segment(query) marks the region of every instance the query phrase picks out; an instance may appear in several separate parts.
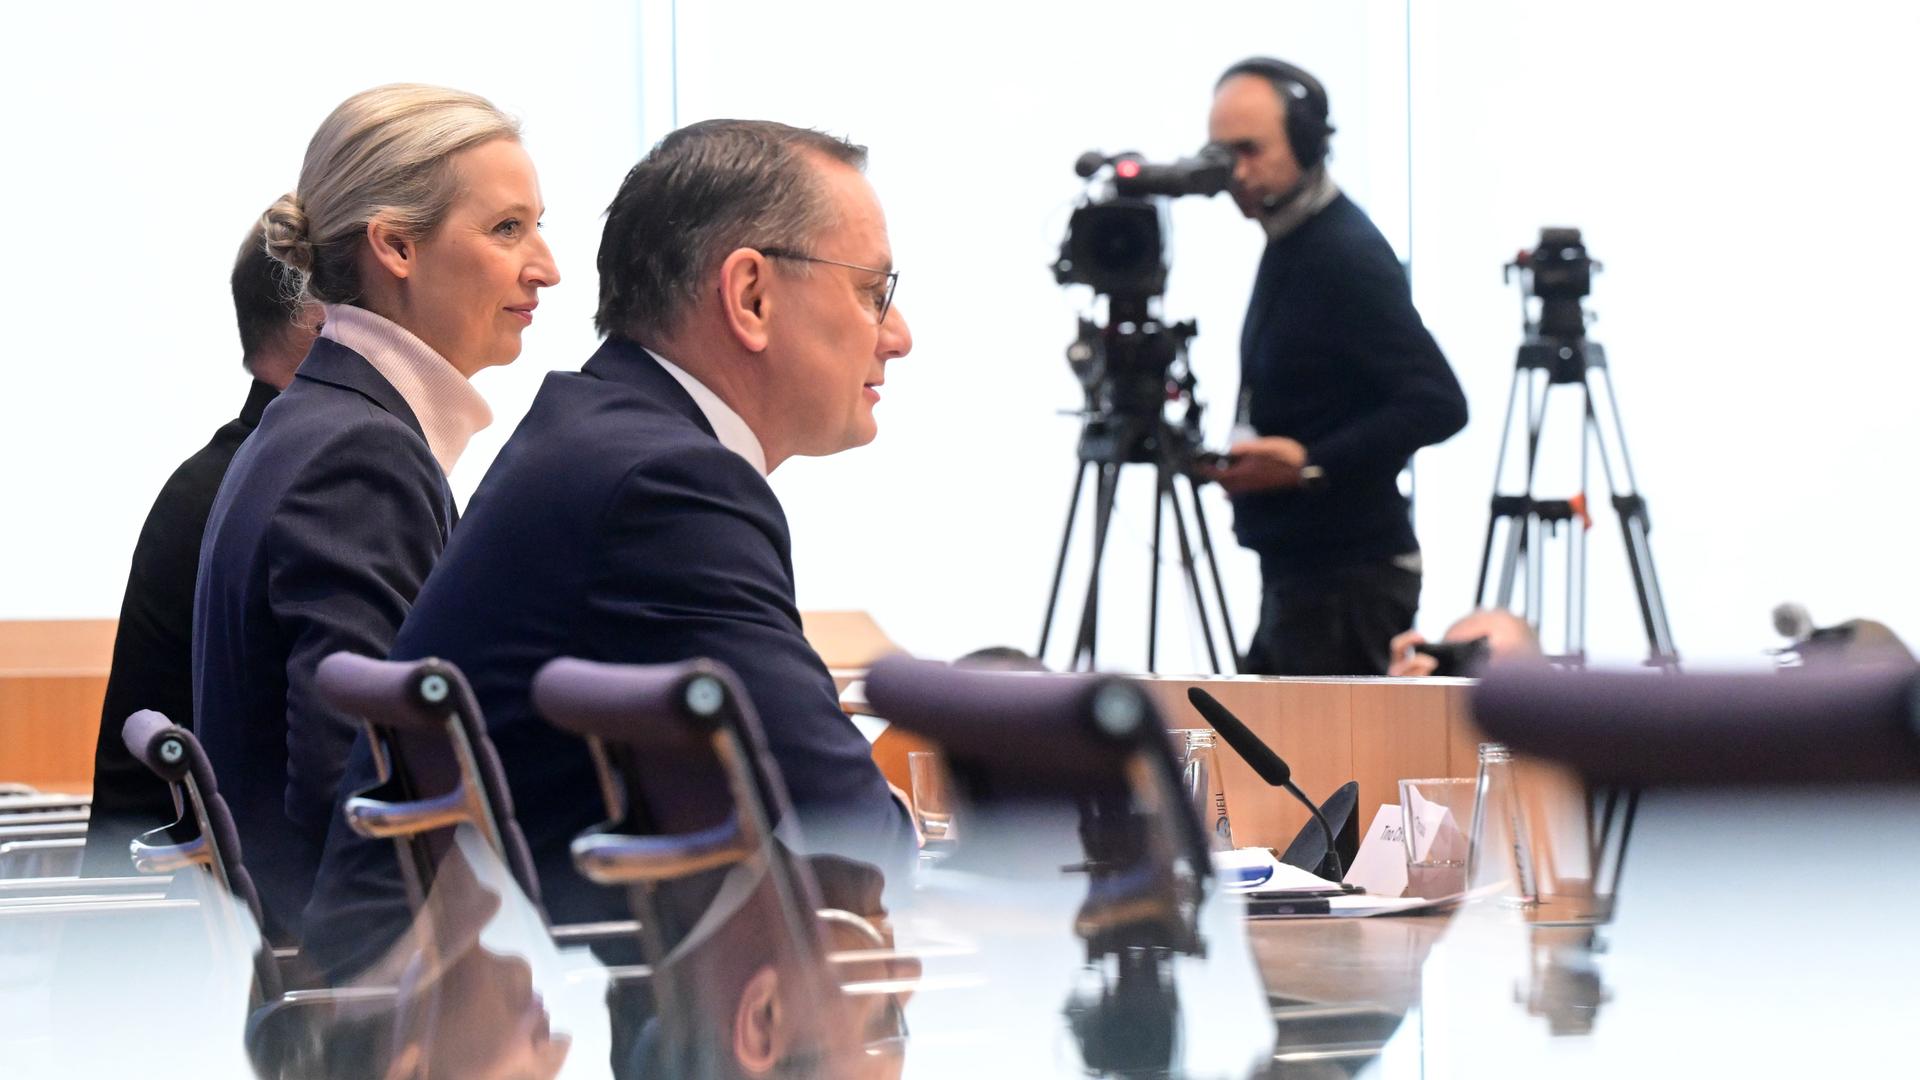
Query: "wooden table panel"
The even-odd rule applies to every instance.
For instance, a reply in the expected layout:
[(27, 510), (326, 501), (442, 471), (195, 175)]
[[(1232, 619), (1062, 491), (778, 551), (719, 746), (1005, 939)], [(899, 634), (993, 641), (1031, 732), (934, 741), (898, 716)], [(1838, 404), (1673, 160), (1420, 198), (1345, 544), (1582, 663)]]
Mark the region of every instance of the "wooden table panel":
[(41, 674), (60, 671), (83, 671), (104, 674), (110, 665), (117, 620), (0, 620), (0, 675), (19, 673)]
[(1352, 748), (1354, 764), (1351, 776), (1360, 783), (1358, 828), (1364, 830), (1379, 805), (1398, 803), (1400, 780), (1436, 775), (1456, 775), (1449, 768), (1449, 714), (1454, 694), (1447, 688), (1415, 680), (1396, 680), (1357, 684), (1353, 691)]
[[(1288, 763), (1298, 785), (1312, 797), (1321, 800), (1352, 775), (1352, 681), (1239, 678), (1204, 679), (1157, 677), (1143, 679), (1172, 727), (1206, 726), (1186, 698), (1187, 688), (1200, 684)], [(1216, 754), (1225, 782), (1229, 813), (1237, 845), (1285, 848), (1311, 817), (1287, 791), (1269, 786), (1224, 743)]]
[(106, 685), (106, 675), (78, 673), (28, 676), (0, 675), (0, 781), (26, 783), (45, 791), (91, 793), (93, 756)]
[(1453, 684), (1458, 688), (1457, 692), (1449, 696), (1446, 707), (1448, 731), (1447, 771), (1444, 775), (1456, 777), (1476, 777), (1478, 769), (1478, 746), (1485, 738), (1473, 721), (1470, 705), (1470, 690), (1474, 683), (1470, 680), (1434, 680)]
[(27, 783), (44, 790), (77, 793), (91, 792), (94, 750), (117, 622), (106, 620), (0, 620), (0, 781)]

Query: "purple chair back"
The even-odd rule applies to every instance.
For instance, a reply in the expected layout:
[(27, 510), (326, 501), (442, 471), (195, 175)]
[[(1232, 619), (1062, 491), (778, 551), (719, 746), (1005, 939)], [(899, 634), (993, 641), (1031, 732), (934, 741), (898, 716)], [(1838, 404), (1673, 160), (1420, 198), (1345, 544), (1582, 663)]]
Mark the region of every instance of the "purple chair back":
[(1112, 786), (1135, 751), (1150, 745), (1166, 747), (1165, 726), (1155, 706), (1137, 687), (1119, 678), (967, 669), (896, 655), (876, 660), (866, 680), (866, 695), (876, 715), (924, 734), (941, 746), (950, 760), (984, 765), (1005, 782), (1046, 791)]
[(1480, 729), (1519, 752), (1565, 762), (1597, 785), (1641, 786), (1884, 782), (1920, 780), (1920, 725), (1916, 721), (1920, 676), (1906, 668), (1779, 674), (1649, 675), (1620, 672), (1559, 672), (1548, 669), (1494, 667), (1474, 692), (1473, 710)]
[[(193, 863), (205, 866), (209, 874), (250, 913), (256, 927), (265, 927), (259, 894), (244, 864), (241, 844), (230, 808), (220, 793), (211, 763), (194, 735), (155, 710), (141, 710), (128, 717), (122, 728), (122, 741), (132, 756), (169, 785), (182, 818), (174, 824), (143, 834), (132, 842), (131, 851), (136, 866), (144, 872), (171, 872)], [(282, 980), (264, 936), (255, 959), (257, 991), (265, 1000), (279, 996)], [(172, 834), (191, 821), (196, 835), (182, 842)]]
[(535, 676), (531, 693), (537, 711), (556, 726), (585, 738), (599, 774), (609, 821), (574, 840), (573, 859), (584, 875), (600, 884), (625, 885), (641, 926), (641, 943), (656, 966), (664, 962), (686, 922), (665, 910), (655, 888), (672, 883), (712, 879), (712, 873), (759, 855), (766, 860), (786, 934), (801, 956), (824, 956), (812, 915), (821, 905), (819, 886), (804, 863), (787, 855), (772, 831), (777, 822), (798, 835), (788, 794), (750, 700), (732, 672), (722, 664), (704, 659), (665, 665), (621, 665), (562, 658), (547, 663)]
[[(612, 788), (603, 789), (611, 816), (652, 833), (682, 832), (721, 824), (752, 808), (740, 803), (756, 802), (769, 823), (791, 818), (790, 800), (752, 704), (734, 674), (722, 664), (704, 659), (661, 665), (625, 665), (559, 657), (537, 672), (531, 691), (535, 707), (547, 720), (621, 759), (615, 772), (645, 799), (629, 800)], [(742, 800), (741, 781), (747, 781), (754, 798)]]
[[(939, 745), (959, 785), (973, 802), (1077, 799), (1081, 810), (1081, 835), (1094, 876), (1076, 930), (1098, 949), (1104, 943), (1198, 945), (1188, 914), (1201, 900), (1213, 873), (1207, 833), (1190, 800), (1183, 795), (1165, 724), (1154, 702), (1137, 683), (1106, 676), (1036, 674), (959, 668), (897, 655), (876, 661), (866, 679), (866, 695), (876, 714), (921, 734)], [(1188, 865), (1186, 875), (1175, 875), (1175, 859)], [(1157, 807), (1142, 820), (1133, 807)]]
[(538, 906), (541, 896), (528, 845), (517, 822), (504, 772), (468, 682), (455, 665), (443, 660), (383, 661), (341, 652), (323, 659), (316, 676), (320, 692), (331, 705), (360, 719), (367, 732), (382, 779), (375, 787), (352, 794), (342, 809), (350, 826), (363, 835), (394, 840), (414, 905), (423, 903), (439, 861), (454, 844), (454, 825), (470, 823), (501, 858), (526, 896)]

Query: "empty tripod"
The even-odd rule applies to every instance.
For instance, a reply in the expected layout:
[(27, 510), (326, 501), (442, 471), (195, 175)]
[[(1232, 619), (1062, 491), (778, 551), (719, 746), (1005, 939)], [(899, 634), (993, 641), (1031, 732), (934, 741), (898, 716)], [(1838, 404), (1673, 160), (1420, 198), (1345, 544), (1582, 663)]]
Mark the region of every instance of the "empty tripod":
[[(1678, 663), (1649, 541), (1650, 523), (1645, 498), (1638, 493), (1604, 348), (1586, 337), (1582, 300), (1588, 293), (1596, 263), (1587, 256), (1578, 229), (1546, 228), (1535, 251), (1522, 253), (1505, 268), (1510, 279), (1519, 270), (1526, 336), (1519, 349), (1505, 417), (1476, 597), (1481, 606), (1515, 609), (1514, 590), (1524, 582), (1523, 614), (1538, 631), (1545, 613), (1547, 548), (1557, 539), (1565, 542), (1565, 655), (1570, 662), (1584, 663), (1587, 590), (1585, 530), (1591, 525), (1587, 492), (1591, 456), (1597, 453), (1621, 529), (1649, 649), (1649, 662), (1669, 669)], [(1577, 388), (1582, 419), (1578, 492), (1564, 499), (1540, 498), (1534, 488), (1550, 392), (1561, 386)], [(1525, 437), (1524, 486), (1516, 492), (1507, 490), (1508, 449), (1517, 430)], [(1499, 575), (1489, 586), (1496, 546), (1501, 556)], [(1542, 300), (1538, 321), (1531, 317), (1529, 296)]]

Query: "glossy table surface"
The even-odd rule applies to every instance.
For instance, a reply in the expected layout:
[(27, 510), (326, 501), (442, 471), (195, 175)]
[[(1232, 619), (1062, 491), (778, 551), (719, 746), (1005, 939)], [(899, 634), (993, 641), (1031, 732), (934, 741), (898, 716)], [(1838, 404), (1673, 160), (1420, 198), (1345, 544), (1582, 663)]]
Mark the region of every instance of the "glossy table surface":
[(1441, 914), (1363, 918), (1249, 919), (1247, 931), (1265, 987), (1276, 1002), (1373, 1006), (1399, 1013), (1419, 1003), (1421, 965), (1448, 925), (1448, 916)]

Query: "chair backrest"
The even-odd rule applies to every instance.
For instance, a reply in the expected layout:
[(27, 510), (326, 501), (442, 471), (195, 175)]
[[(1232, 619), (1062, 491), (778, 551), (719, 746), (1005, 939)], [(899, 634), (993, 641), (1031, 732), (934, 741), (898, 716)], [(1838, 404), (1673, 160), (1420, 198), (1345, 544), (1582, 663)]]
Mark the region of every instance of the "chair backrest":
[(528, 846), (517, 822), (504, 772), (469, 684), (457, 667), (445, 660), (382, 661), (340, 651), (322, 660), (316, 682), (323, 697), (336, 708), (361, 719), (382, 780), (375, 787), (352, 794), (342, 806), (347, 824), (363, 837), (391, 839), (396, 845), (410, 900), (417, 912), (424, 903), (440, 860), (454, 845), (455, 826), (470, 824), (505, 864), (526, 896), (538, 906), (541, 893)]
[[(609, 824), (583, 836), (573, 845), (576, 861), (587, 876), (603, 883), (659, 882), (681, 879), (775, 850), (774, 824), (797, 830), (785, 784), (770, 754), (757, 715), (735, 676), (724, 665), (704, 660), (662, 665), (618, 665), (563, 658), (547, 663), (536, 676), (531, 693), (537, 710), (554, 724), (586, 739), (597, 766)], [(797, 912), (817, 908), (817, 890), (803, 867), (795, 875)]]
[(1490, 737), (1518, 752), (1565, 762), (1594, 784), (1631, 786), (1749, 784), (1862, 783), (1920, 780), (1920, 674), (1902, 667), (1773, 674), (1654, 675), (1624, 672), (1570, 672), (1497, 666), (1489, 671), (1472, 696), (1476, 724)]
[(705, 660), (663, 665), (618, 665), (563, 658), (548, 662), (535, 677), (531, 694), (537, 711), (557, 726), (585, 738), (598, 772), (609, 820), (577, 838), (572, 848), (576, 866), (593, 882), (626, 886), (640, 929), (640, 942), (654, 968), (655, 997), (672, 1038), (684, 1046), (704, 1020), (682, 1006), (699, 998), (693, 987), (678, 987), (677, 950), (696, 926), (713, 922), (680, 909), (668, 910), (661, 887), (690, 887), (709, 917), (722, 882), (748, 872), (761, 879), (765, 914), (730, 933), (753, 932), (769, 958), (782, 957), (801, 986), (792, 999), (806, 1009), (838, 993), (814, 913), (820, 906), (820, 889), (807, 865), (790, 854), (774, 831), (776, 825), (796, 843), (798, 832), (785, 785), (773, 760), (753, 706), (734, 674), (723, 665)]
[[(154, 710), (141, 710), (128, 717), (122, 728), (122, 740), (133, 757), (170, 786), (181, 815), (176, 824), (146, 833), (132, 841), (131, 852), (136, 868), (145, 873), (172, 873), (193, 865), (202, 866), (231, 895), (246, 907), (256, 927), (264, 926), (261, 903), (257, 889), (244, 864), (240, 840), (229, 806), (220, 794), (212, 766), (194, 735)], [(278, 997), (282, 979), (263, 935), (255, 957), (257, 990), (264, 999)], [(176, 832), (190, 826), (193, 837), (181, 840)]]
[(1207, 830), (1183, 791), (1164, 722), (1151, 698), (1137, 684), (1113, 677), (978, 670), (894, 656), (877, 661), (867, 677), (866, 696), (877, 713), (938, 743), (959, 786), (974, 803), (1074, 797), (1082, 806), (1081, 833), (1094, 875), (1077, 931), (1097, 950), (1152, 943), (1192, 952), (1200, 946), (1193, 919), (1212, 878)]

